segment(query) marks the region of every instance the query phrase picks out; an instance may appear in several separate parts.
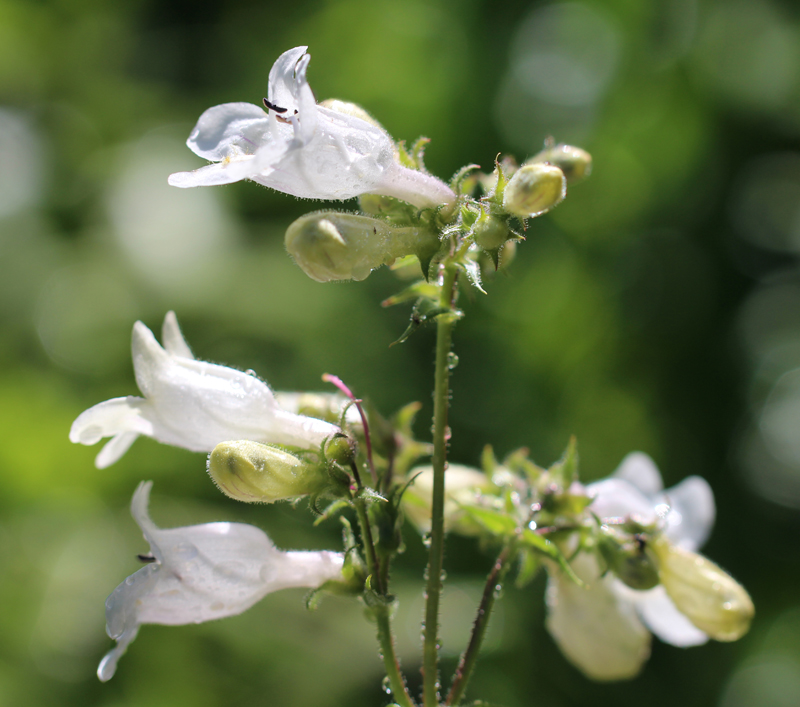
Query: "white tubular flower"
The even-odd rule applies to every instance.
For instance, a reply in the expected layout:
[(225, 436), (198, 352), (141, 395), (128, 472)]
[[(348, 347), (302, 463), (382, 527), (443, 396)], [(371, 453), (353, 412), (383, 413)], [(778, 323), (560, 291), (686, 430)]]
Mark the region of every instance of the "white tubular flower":
[[(709, 637), (680, 612), (661, 584), (647, 591), (632, 590), (610, 572), (603, 576), (594, 556), (582, 552), (572, 563), (573, 568), (588, 586), (582, 589), (557, 571), (550, 572), (547, 593), (548, 614), (547, 628), (566, 657), (589, 677), (598, 680), (619, 680), (634, 677), (650, 654), (650, 631), (662, 640), (675, 646), (688, 647), (705, 643)], [(588, 485), (586, 494), (595, 497), (590, 509), (604, 521), (631, 519), (647, 525), (663, 519), (664, 535), (671, 544), (685, 551), (694, 551), (707, 540), (715, 515), (713, 493), (704, 479), (694, 476), (665, 491), (658, 470), (650, 457), (641, 453), (632, 453), (626, 457), (610, 478)]]
[(119, 659), (136, 636), (141, 624), (181, 625), (202, 622), (240, 614), (271, 592), (294, 587), (318, 587), (327, 581), (341, 578), (343, 555), (333, 552), (279, 551), (261, 529), (246, 524), (222, 522), (160, 530), (148, 516), (148, 501), (152, 482), (142, 482), (134, 494), (130, 510), (150, 546), (149, 563), (122, 582), (106, 600), (107, 633), (118, 644), (101, 661), (97, 673), (100, 680), (105, 682), (113, 676)]
[(149, 436), (160, 442), (199, 452), (211, 452), (219, 442), (245, 439), (268, 444), (279, 444), (310, 449), (316, 448), (324, 439), (338, 432), (338, 426), (321, 420), (289, 412), (281, 408), (269, 387), (253, 375), (220, 365), (195, 360), (181, 333), (174, 312), (168, 312), (163, 327), (164, 347), (160, 346), (151, 331), (140, 321), (134, 325), (132, 337), (132, 355), (137, 384), (144, 397), (127, 396), (108, 400), (85, 411), (73, 423), (69, 436), (72, 442), (93, 445), (104, 437), (112, 437), (96, 458), (97, 468), (105, 468), (119, 459), (139, 435)]
[(425, 173), (403, 167), (395, 161), (393, 140), (380, 126), (361, 117), (351, 110), (337, 110), (340, 102), (331, 102), (329, 107), (317, 104), (306, 77), (310, 57), (304, 45), (282, 53), (270, 71), (266, 108), (248, 103), (231, 103), (214, 106), (203, 113), (187, 141), (189, 148), (199, 156), (215, 163), (191, 172), (175, 173), (168, 178), (171, 185), (183, 188), (224, 184), (249, 179), (276, 190), (299, 197), (317, 199), (346, 199), (366, 193), (394, 196), (421, 208), (432, 207), (455, 200), (455, 194), (441, 181)]

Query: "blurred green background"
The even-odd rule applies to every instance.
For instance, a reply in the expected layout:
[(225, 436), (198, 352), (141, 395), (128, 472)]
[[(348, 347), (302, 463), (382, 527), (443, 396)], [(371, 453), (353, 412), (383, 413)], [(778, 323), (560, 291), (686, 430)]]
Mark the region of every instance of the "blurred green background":
[[(140, 439), (118, 464), (101, 472), (92, 465), (97, 450), (69, 444), (69, 424), (82, 410), (106, 398), (135, 393), (128, 339), (136, 318), (157, 331), (166, 310), (174, 309), (197, 356), (256, 371), (279, 390), (322, 390), (321, 373), (335, 373), (388, 414), (413, 399), (425, 403), (418, 434), (427, 435), (434, 333), (425, 329), (401, 346), (387, 347), (405, 327), (407, 311), (383, 311), (378, 303), (399, 287), (386, 269), (363, 282), (323, 285), (308, 280), (283, 252), (283, 231), (294, 218), (318, 206), (247, 183), (197, 191), (168, 188), (167, 174), (203, 165), (183, 144), (202, 110), (227, 101), (261, 101), (271, 63), (287, 47), (310, 44), (310, 80), (318, 99), (334, 97), (361, 103), (397, 138), (431, 137), (426, 165), (444, 179), (470, 161), (489, 169), (498, 152), (532, 156), (547, 136), (586, 147), (595, 157), (594, 175), (550, 215), (533, 222), (510, 270), (489, 282), (489, 293), (463, 299), (469, 316), (456, 330), (452, 460), (475, 464), (486, 441), (501, 455), (524, 444), (541, 465), (557, 459), (571, 432), (578, 436), (584, 478), (603, 478), (632, 449), (651, 453), (670, 486), (690, 474), (703, 474), (715, 490), (719, 518), (706, 552), (750, 589), (758, 611), (752, 632), (739, 643), (680, 650), (654, 642), (652, 659), (634, 682), (603, 685), (586, 680), (562, 658), (543, 628), (543, 584), (506, 590), (470, 694), (508, 707), (643, 704), (661, 706), (790, 707), (800, 696), (800, 199), (800, 9), (789, 0), (584, 0), (577, 2), (494, 2), (490, 0), (375, 0), (195, 3), (184, 0), (0, 0), (0, 656), (0, 706), (209, 707), (386, 704), (372, 631), (355, 603), (327, 599), (314, 615), (304, 611), (301, 590), (272, 594), (242, 617), (181, 629), (146, 625), (109, 684), (96, 681), (95, 666), (112, 642), (104, 635), (104, 598), (138, 566), (134, 555), (147, 549), (126, 508), (139, 479), (154, 479), (153, 516), (163, 527), (226, 519), (258, 523), (283, 548), (339, 548), (335, 522), (314, 529), (304, 507), (245, 507), (220, 496), (204, 473), (204, 457)], [(490, 558), (471, 541), (452, 539), (445, 558), (449, 579), (443, 633), (446, 675), (462, 646)], [(395, 574), (400, 650), (411, 682), (418, 686), (422, 543), (411, 535)]]

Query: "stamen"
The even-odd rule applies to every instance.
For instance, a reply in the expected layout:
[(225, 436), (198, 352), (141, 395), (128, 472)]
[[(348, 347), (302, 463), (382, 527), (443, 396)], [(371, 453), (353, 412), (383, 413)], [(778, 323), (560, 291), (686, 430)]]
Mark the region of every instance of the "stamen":
[(146, 564), (152, 563), (156, 561), (156, 558), (151, 555), (137, 554), (137, 559), (143, 563)]
[(270, 102), (267, 98), (262, 98), (265, 107), (269, 110), (273, 110), (277, 113), (283, 113), (287, 112), (288, 108), (282, 108)]

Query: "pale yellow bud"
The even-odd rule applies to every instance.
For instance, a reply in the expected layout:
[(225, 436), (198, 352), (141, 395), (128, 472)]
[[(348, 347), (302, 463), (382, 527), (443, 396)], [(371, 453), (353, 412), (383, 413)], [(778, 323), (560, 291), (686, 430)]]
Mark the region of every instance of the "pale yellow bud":
[(523, 218), (534, 217), (545, 213), (560, 203), (566, 197), (566, 179), (563, 172), (559, 168), (552, 165), (541, 163), (536, 163), (523, 166), (514, 175), (506, 186), (503, 195), (503, 207), (507, 212)]
[(326, 282), (340, 280), (363, 280), (376, 268), (404, 255), (414, 254), (438, 247), (438, 240), (435, 235), (418, 228), (396, 228), (378, 219), (355, 214), (328, 211), (311, 213), (296, 220), (287, 230), (285, 240), (286, 249), (307, 275), (318, 282)]
[(247, 440), (225, 442), (218, 444), (208, 457), (208, 471), (212, 479), (225, 494), (234, 499), (246, 502), (271, 502), (290, 499), (321, 491), (328, 482), (326, 471), (315, 464), (311, 464), (279, 448)]
[(541, 163), (546, 162), (561, 169), (565, 176), (568, 184), (572, 185), (581, 181), (591, 175), (592, 157), (588, 152), (580, 148), (564, 144), (559, 144), (545, 149), (526, 162), (526, 164)]
[(700, 555), (674, 546), (664, 539), (653, 545), (659, 560), (659, 572), (661, 583), (676, 606), (694, 625), (712, 638), (719, 641), (735, 641), (748, 631), (754, 612), (752, 600), (744, 588), (714, 563)]
[(327, 99), (320, 102), (318, 105), (342, 114), (349, 115), (360, 119), (374, 126), (384, 130), (383, 126), (369, 113), (363, 108), (357, 104), (336, 99)]

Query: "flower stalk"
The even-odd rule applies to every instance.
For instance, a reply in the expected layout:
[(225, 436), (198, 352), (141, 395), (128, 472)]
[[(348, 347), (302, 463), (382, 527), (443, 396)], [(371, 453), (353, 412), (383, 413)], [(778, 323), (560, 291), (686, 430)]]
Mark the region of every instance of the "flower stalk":
[[(438, 628), (444, 548), (444, 499), (447, 446), (449, 436), (448, 429), (450, 357), (452, 342), (452, 333), (456, 320), (452, 314), (444, 313), (437, 318), (437, 338), (435, 372), (433, 431), (433, 470), (434, 474), (429, 558), (427, 576), (423, 653), (423, 702), (426, 707), (435, 707), (438, 703)], [(445, 266), (441, 290), (440, 306), (444, 309), (452, 309), (458, 269), (451, 263)]]
[(461, 657), (455, 672), (453, 682), (445, 703), (446, 707), (458, 705), (465, 691), (478, 657), (496, 598), (501, 588), (514, 553), (513, 543), (509, 543), (503, 547), (488, 576), (481, 600), (479, 605), (468, 645)]

